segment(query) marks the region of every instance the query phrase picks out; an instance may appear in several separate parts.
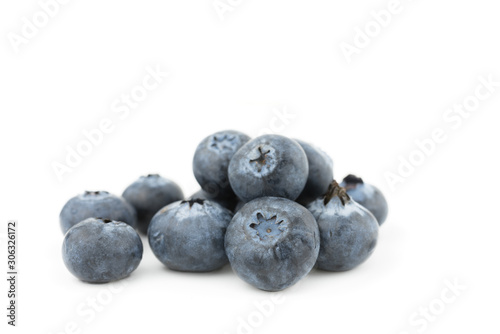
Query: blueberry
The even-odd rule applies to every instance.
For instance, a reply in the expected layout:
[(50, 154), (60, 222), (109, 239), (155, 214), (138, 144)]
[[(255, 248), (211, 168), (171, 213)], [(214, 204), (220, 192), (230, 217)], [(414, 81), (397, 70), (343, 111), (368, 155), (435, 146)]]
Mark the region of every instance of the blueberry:
[(85, 192), (72, 198), (65, 204), (60, 213), (60, 223), (63, 233), (66, 233), (70, 228), (86, 218), (98, 217), (102, 217), (107, 219), (121, 221), (126, 223), (135, 228), (136, 224), (135, 209), (123, 199), (117, 196), (111, 194), (106, 191), (85, 191)]
[(206, 272), (218, 269), (225, 265), (228, 261), (224, 248), (224, 237), (228, 225), (232, 217), (231, 212), (216, 203), (201, 199), (193, 199), (175, 202), (161, 209), (152, 219), (148, 232), (149, 243), (154, 254), (167, 267), (174, 270), (196, 272)]
[(304, 189), (296, 201), (302, 205), (306, 205), (320, 196), (324, 195), (328, 189), (328, 185), (334, 180), (333, 171), (333, 160), (324, 152), (315, 146), (300, 140), (295, 140), (298, 142), (305, 152), (307, 157), (309, 168), (309, 172), (307, 182)]
[(379, 189), (372, 185), (364, 183), (362, 179), (351, 174), (344, 178), (341, 187), (345, 187), (349, 196), (358, 203), (370, 211), (375, 216), (380, 226), (384, 223), (388, 214), (388, 204), (383, 194)]
[(238, 276), (248, 283), (260, 289), (268, 291), (277, 291), (282, 290), (294, 284), (310, 272), (316, 261), (320, 247), (318, 226), (314, 218), (309, 211), (302, 206), (288, 199), (273, 197), (262, 197), (245, 204), (234, 216), (227, 230), (225, 241), (226, 252), (232, 267)]
[(209, 200), (218, 204), (231, 211), (233, 211), (238, 201), (238, 198), (234, 195), (230, 197), (223, 198), (217, 197), (215, 197), (201, 189), (196, 192), (187, 198), (190, 199), (202, 199)]
[(133, 206), (137, 214), (137, 227), (140, 232), (146, 234), (150, 222), (153, 216), (163, 207), (173, 202), (184, 199), (184, 196), (182, 190), (177, 184), (156, 174), (149, 174), (149, 175), (141, 177), (125, 189), (122, 196), (125, 200)]
[(143, 250), (143, 245), (141, 239), (135, 230), (129, 225), (122, 222), (99, 218), (89, 218), (72, 227), (65, 235), (62, 249), (63, 259), (66, 266), (69, 271), (80, 280), (93, 283), (103, 283), (124, 278), (133, 272), (138, 266), (142, 258)]
[(298, 197), (304, 188), (308, 175), (308, 164), (306, 155), (304, 151), (297, 142), (283, 136), (277, 135), (263, 135), (248, 142), (235, 153), (229, 165), (229, 179), (231, 186), (238, 197), (247, 202), (255, 198), (267, 196), (282, 197), (294, 200)]
[(204, 191), (209, 194), (211, 198), (216, 198), (221, 199), (234, 197), (234, 194), (229, 184), (227, 171), (230, 160), (236, 151), (245, 143), (250, 140), (250, 137), (240, 132), (231, 130), (226, 130), (211, 135), (205, 138), (198, 146), (195, 152), (193, 160), (193, 171), (196, 179)]
[(378, 231), (378, 224), (374, 216), (366, 209), (351, 199), (346, 193), (345, 189), (340, 187), (334, 180), (329, 187), (326, 195), (317, 199), (309, 204), (308, 208), (316, 219), (319, 227), (321, 248), (319, 254), (317, 264), (319, 269), (330, 271), (346, 271), (354, 268), (366, 260), (372, 253), (377, 243)]

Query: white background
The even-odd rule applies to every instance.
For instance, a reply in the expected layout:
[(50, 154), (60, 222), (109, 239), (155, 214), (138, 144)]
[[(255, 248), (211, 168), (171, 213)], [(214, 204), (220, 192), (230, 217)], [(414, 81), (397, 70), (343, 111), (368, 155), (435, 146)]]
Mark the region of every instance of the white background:
[[(499, 266), (498, 163), (500, 86), (460, 124), (443, 120), (446, 110), (474, 95), (480, 76), (500, 81), (499, 4), (490, 0), (460, 1), (401, 0), (401, 11), (348, 62), (341, 50), (341, 42), (353, 44), (357, 28), (362, 29), (374, 19), (369, 13), (387, 8), (389, 1), (235, 1), (222, 20), (210, 1), (69, 1), (16, 51), (9, 39), (22, 33), (23, 17), (30, 19), (41, 10), (37, 1), (3, 1), (0, 6), (1, 41), (0, 46), (0, 120), (1, 166), (0, 218), (4, 230), (8, 219), (19, 220), (19, 326), (13, 329), (6, 325), (6, 282), (1, 283), (2, 331), (29, 333), (70, 333), (73, 325), (82, 333), (137, 333), (141, 332), (196, 333), (419, 333), (498, 332)], [(276, 123), (275, 132), (316, 143), (334, 158), (336, 179), (354, 172), (383, 190), (390, 203), (390, 216), (380, 231), (379, 243), (373, 256), (359, 268), (345, 273), (312, 272), (301, 284), (278, 295), (257, 290), (237, 278), (228, 268), (209, 274), (178, 273), (165, 269), (153, 256), (144, 238), (145, 253), (141, 264), (119, 292), (110, 285), (90, 285), (78, 281), (64, 267), (60, 251), (62, 238), (57, 215), (67, 199), (85, 190), (106, 190), (118, 194), (140, 175), (156, 172), (179, 183), (187, 196), (198, 189), (191, 170), (192, 155), (199, 140), (221, 129), (236, 129), (254, 136), (275, 124), (276, 110), (294, 115), (285, 122)], [(113, 120), (114, 128), (79, 164), (59, 180), (51, 167), (55, 161), (65, 163), (68, 146), (74, 148), (85, 138), (81, 131), (94, 129), (105, 118)], [(397, 173), (400, 156), (407, 158), (418, 148), (414, 141), (429, 138), (435, 128), (442, 128), (447, 138), (393, 189), (385, 179), (388, 172)], [(122, 120), (112, 109), (112, 103), (141, 84), (148, 66), (170, 72), (168, 77)], [(441, 294), (449, 280), (466, 287), (442, 309)], [(280, 299), (264, 316), (255, 303), (269, 303), (272, 296)], [(438, 314), (428, 321), (417, 314), (431, 305)], [(88, 300), (98, 297), (97, 310), (92, 318)], [(1, 242), (2, 269), (6, 262), (5, 240)], [(408, 320), (412, 317), (420, 318), (419, 326)]]

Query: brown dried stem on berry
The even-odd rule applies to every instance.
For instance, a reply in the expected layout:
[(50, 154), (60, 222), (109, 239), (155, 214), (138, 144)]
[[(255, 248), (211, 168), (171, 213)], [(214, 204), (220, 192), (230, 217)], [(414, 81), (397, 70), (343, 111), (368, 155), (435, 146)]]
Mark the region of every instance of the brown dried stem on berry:
[(327, 191), (324, 197), (324, 205), (327, 205), (333, 197), (338, 196), (341, 201), (344, 207), (346, 203), (350, 201), (350, 197), (349, 196), (346, 192), (345, 188), (342, 187), (334, 180), (329, 186)]

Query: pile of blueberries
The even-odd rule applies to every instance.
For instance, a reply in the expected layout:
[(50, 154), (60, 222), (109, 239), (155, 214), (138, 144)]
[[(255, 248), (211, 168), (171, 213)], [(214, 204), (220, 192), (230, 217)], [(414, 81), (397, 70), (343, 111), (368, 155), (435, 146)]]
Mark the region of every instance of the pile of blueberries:
[(137, 268), (142, 258), (143, 246), (139, 233), (146, 234), (153, 253), (164, 265), (173, 270), (192, 272), (208, 272), (221, 268), (229, 262), (234, 272), (249, 284), (266, 291), (280, 291), (296, 283), (314, 268), (334, 272), (350, 270), (364, 262), (373, 252), (377, 242), (379, 226), (385, 221), (388, 211), (387, 203), (380, 190), (353, 175), (348, 175), (340, 185), (333, 179), (333, 163), (330, 157), (311, 144), (278, 135), (265, 135), (252, 139), (241, 132), (229, 130), (207, 136), (197, 147), (193, 161), (193, 173), (202, 189), (186, 199), (178, 185), (156, 174), (143, 176), (126, 188), (121, 198), (104, 191), (87, 191), (69, 200), (60, 213), (61, 228), (65, 234), (63, 246), (63, 260), (69, 271), (83, 281), (97, 283), (108, 282), (126, 277)]

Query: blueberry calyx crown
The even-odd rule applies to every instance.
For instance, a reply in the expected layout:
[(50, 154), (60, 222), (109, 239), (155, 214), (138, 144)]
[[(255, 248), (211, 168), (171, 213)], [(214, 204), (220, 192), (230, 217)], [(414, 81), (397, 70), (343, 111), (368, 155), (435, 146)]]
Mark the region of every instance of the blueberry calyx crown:
[(146, 177), (149, 178), (153, 178), (156, 177), (154, 178), (161, 176), (158, 174), (147, 174)]
[(344, 183), (346, 184), (353, 185), (362, 184), (364, 183), (363, 179), (352, 174), (348, 174), (343, 180)]
[(266, 161), (266, 156), (269, 152), (270, 154), (270, 150), (263, 152), (262, 147), (263, 146), (259, 146), (258, 149), (260, 155), (258, 158), (249, 160), (252, 163), (256, 163), (258, 167), (258, 172), (261, 172), (263, 166), (265, 165)]
[(97, 217), (96, 219), (101, 221), (105, 224), (113, 222), (113, 220), (107, 218)]
[(192, 199), (186, 200), (181, 201), (181, 205), (182, 204), (188, 203), (189, 204), (189, 208), (193, 208), (191, 207), (195, 204), (204, 205), (204, 199), (194, 198), (196, 199)]
[(89, 195), (94, 196), (101, 194), (101, 193), (105, 194), (108, 192), (104, 191), (87, 191), (87, 189), (84, 193), (84, 195), (89, 196)]
[(248, 226), (255, 230), (260, 239), (262, 240), (266, 238), (275, 238), (279, 236), (283, 230), (282, 224), (284, 220), (278, 220), (276, 215), (273, 215), (270, 219), (265, 218), (260, 212), (256, 214), (257, 223), (252, 223)]
[(235, 140), (235, 136), (225, 134), (223, 135), (214, 135), (210, 144), (210, 147), (220, 151), (227, 150), (231, 150), (235, 147), (233, 141)]
[(334, 180), (329, 186), (324, 198), (323, 202), (325, 206), (329, 203), (332, 198), (337, 197), (339, 198), (343, 206), (350, 201), (350, 196), (346, 193), (346, 189), (342, 187)]

